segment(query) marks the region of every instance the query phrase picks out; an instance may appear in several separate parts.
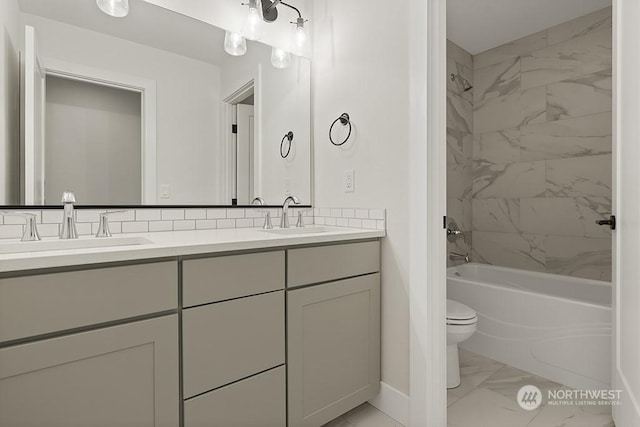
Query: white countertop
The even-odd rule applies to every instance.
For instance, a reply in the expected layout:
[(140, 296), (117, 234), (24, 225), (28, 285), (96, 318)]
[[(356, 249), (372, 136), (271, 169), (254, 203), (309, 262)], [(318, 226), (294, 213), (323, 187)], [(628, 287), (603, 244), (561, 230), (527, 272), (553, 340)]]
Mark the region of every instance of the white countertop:
[[(282, 235), (268, 232), (255, 228), (226, 229), (216, 230), (200, 230), (165, 232), (128, 234), (119, 236), (146, 238), (153, 243), (138, 245), (102, 247), (98, 248), (25, 252), (0, 254), (0, 272), (8, 272), (112, 262), (137, 260), (232, 251), (263, 249), (279, 247), (337, 242), (384, 237), (386, 232), (379, 230), (324, 227), (327, 231), (320, 233), (307, 233), (291, 235)], [(85, 236), (80, 239), (96, 239), (92, 236)], [(47, 238), (43, 240), (54, 240), (57, 238)], [(309, 226), (310, 230), (316, 226)]]

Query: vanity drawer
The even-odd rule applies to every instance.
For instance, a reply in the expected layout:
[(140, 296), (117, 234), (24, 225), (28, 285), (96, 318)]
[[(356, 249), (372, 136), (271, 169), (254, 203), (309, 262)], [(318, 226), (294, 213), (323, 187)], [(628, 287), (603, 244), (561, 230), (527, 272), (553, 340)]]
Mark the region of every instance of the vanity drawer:
[(285, 382), (285, 368), (282, 366), (194, 398), (185, 402), (184, 411), (185, 427), (226, 427), (231, 426), (254, 427), (282, 427), (286, 425)]
[(250, 297), (183, 310), (183, 359), (184, 397), (188, 398), (285, 363), (285, 323), (284, 290)]
[(284, 251), (258, 253), (189, 260), (183, 261), (183, 305), (187, 307), (278, 290), (284, 288), (285, 260)]
[(0, 342), (13, 340), (159, 312), (177, 309), (178, 289), (178, 270), (176, 261), (154, 263), (35, 275), (0, 279)]
[(323, 282), (376, 272), (380, 271), (380, 247), (378, 241), (333, 245), (289, 250), (287, 263), (288, 267), (288, 280), (287, 284), (288, 288)]

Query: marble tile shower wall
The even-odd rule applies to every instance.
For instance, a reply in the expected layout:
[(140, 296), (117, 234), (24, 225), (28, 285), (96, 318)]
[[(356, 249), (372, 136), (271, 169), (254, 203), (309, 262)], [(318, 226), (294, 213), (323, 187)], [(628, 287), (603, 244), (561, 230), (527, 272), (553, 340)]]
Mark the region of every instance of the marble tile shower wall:
[[(603, 280), (611, 279), (611, 236), (609, 230), (593, 223), (611, 212), (612, 92), (612, 38), (611, 9), (607, 8), (479, 54), (473, 57), (473, 122), (471, 207), (472, 219), (473, 259), (483, 263)], [(459, 168), (468, 167), (463, 161)]]
[[(472, 91), (464, 91), (463, 85), (459, 79), (452, 80), (448, 78), (447, 83), (447, 215), (455, 220), (463, 233), (463, 238), (453, 243), (448, 242), (448, 252), (455, 252), (463, 254), (471, 254), (472, 236), (472, 188), (473, 180), (472, 175), (473, 133), (473, 98)], [(472, 55), (448, 40), (447, 51), (447, 77), (452, 74), (461, 76), (469, 81), (473, 81), (473, 68)], [(449, 266), (454, 264), (451, 260), (447, 260)]]

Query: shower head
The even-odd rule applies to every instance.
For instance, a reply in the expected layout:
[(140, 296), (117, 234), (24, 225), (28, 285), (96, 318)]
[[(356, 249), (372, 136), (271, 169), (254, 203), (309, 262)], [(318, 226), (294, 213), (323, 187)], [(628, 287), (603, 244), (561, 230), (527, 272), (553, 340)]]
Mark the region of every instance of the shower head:
[(458, 74), (451, 73), (450, 76), (451, 81), (455, 81), (456, 79), (460, 80), (462, 84), (463, 92), (467, 92), (473, 88), (473, 86), (470, 82), (460, 75)]

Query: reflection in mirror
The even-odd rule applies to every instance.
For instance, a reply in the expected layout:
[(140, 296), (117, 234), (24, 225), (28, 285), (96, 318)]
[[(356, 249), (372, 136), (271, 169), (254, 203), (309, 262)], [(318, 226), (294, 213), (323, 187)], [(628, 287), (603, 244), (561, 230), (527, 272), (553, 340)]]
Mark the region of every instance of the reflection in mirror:
[[(282, 70), (271, 65), (271, 46), (248, 41), (246, 55), (232, 56), (224, 52), (225, 31), (206, 23), (169, 11), (141, 0), (131, 0), (128, 17), (115, 19), (101, 12), (93, 0), (18, 0), (20, 20), (25, 36), (21, 47), (24, 85), (22, 141), (7, 140), (8, 145), (20, 145), (20, 168), (6, 170), (4, 180), (20, 187), (0, 195), (0, 204), (58, 205), (62, 190), (74, 191), (81, 205), (248, 205), (254, 197), (261, 197), (270, 205), (280, 204), (288, 194), (296, 194), (305, 205), (311, 202), (310, 152), (310, 61), (293, 55), (291, 64)], [(287, 132), (293, 132), (290, 154), (284, 159), (280, 153), (280, 143)]]

